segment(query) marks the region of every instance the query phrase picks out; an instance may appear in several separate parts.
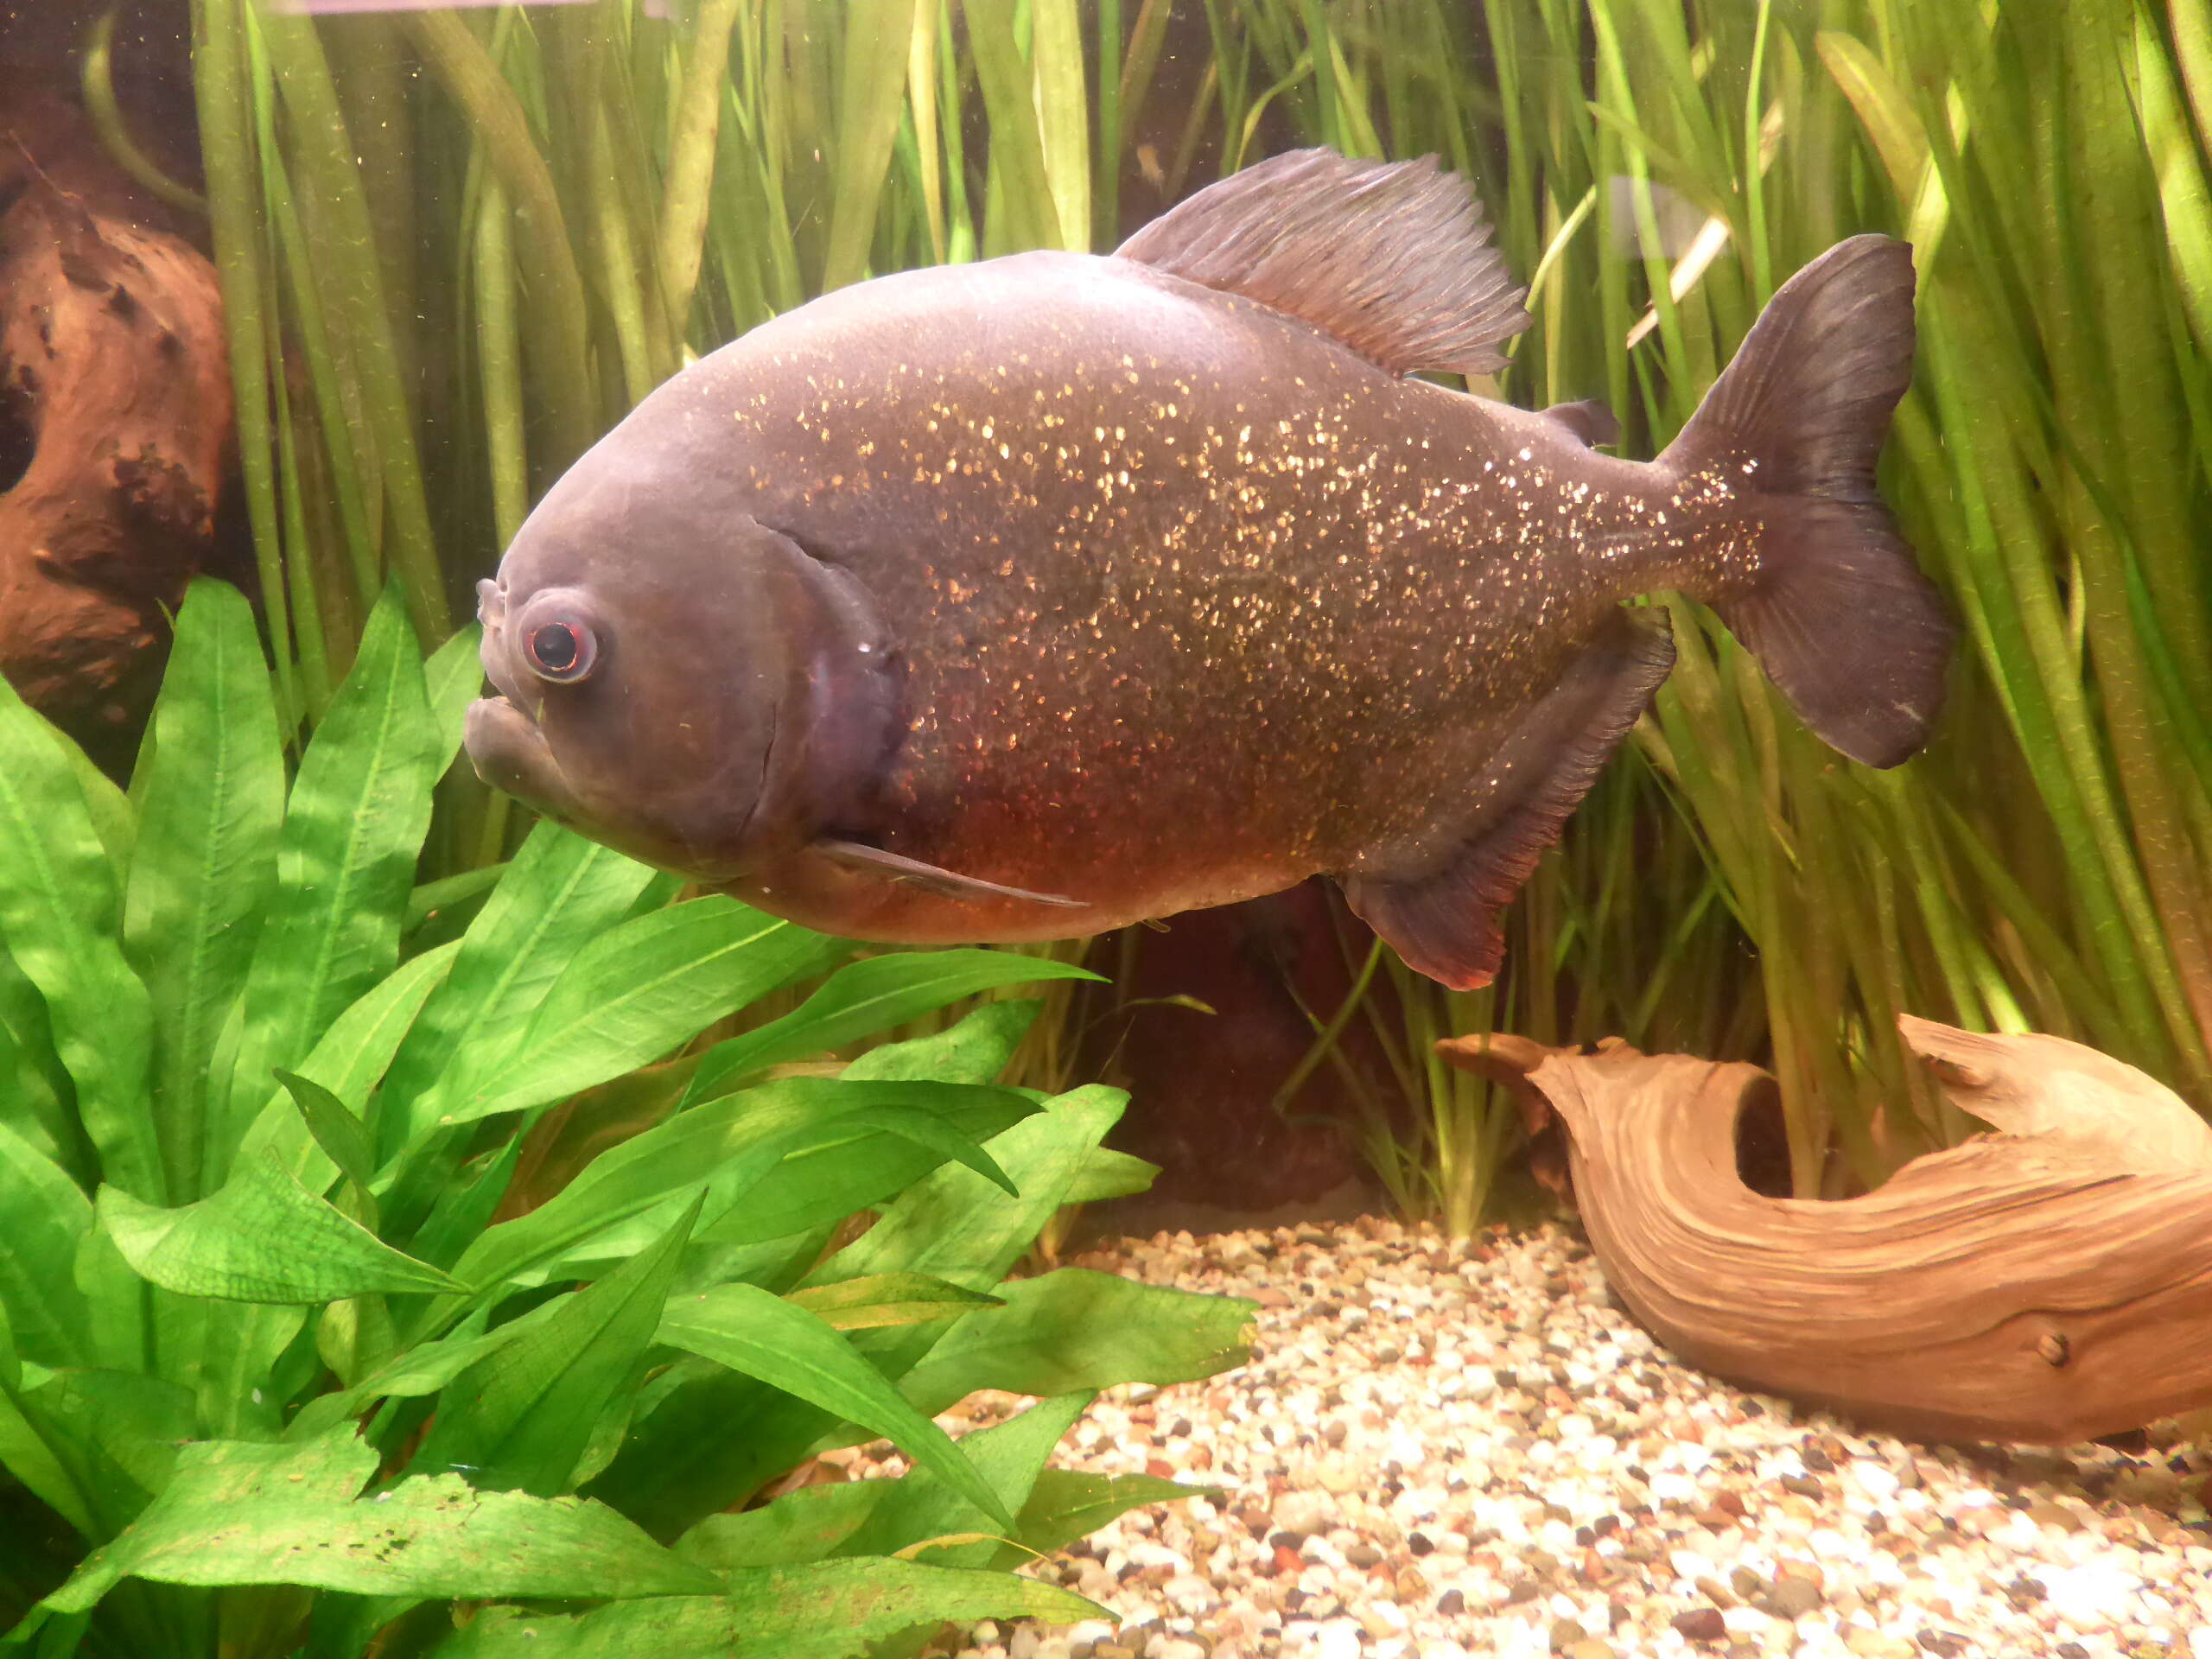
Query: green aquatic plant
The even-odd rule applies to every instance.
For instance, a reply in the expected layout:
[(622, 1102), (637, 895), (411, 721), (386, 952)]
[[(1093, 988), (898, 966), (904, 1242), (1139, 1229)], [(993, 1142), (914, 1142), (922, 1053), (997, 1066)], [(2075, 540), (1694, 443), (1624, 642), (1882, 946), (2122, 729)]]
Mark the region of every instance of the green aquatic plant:
[[(1085, 1616), (1090, 1603), (1001, 1569), (1181, 1487), (1049, 1469), (1047, 1458), (1096, 1388), (1204, 1376), (1239, 1358), (1250, 1307), (1074, 1270), (1005, 1282), (1009, 1268), (1063, 1204), (1142, 1190), (1150, 1167), (1100, 1147), (1122, 1102), (1095, 1085), (1052, 1096), (997, 1084), (1037, 1005), (1001, 999), (927, 1036), (874, 1046), (842, 1066), (799, 1065), (983, 991), (1079, 976), (1072, 966), (988, 950), (868, 955), (717, 897), (681, 898), (673, 880), (544, 823), (486, 889), (415, 887), (420, 848), (477, 678), (469, 633), (422, 660), (396, 588), (372, 609), (354, 661), (288, 779), (275, 688), (246, 601), (207, 581), (188, 596), (150, 731), (128, 796), (0, 686), (0, 1650), (32, 1655), (484, 1655), (631, 1651), (836, 1656), (906, 1650), (944, 1618)], [(883, 1435), (912, 1459), (905, 1478), (769, 1491), (823, 1450)], [(931, 1420), (978, 1387), (1039, 1396), (1021, 1416), (956, 1444)], [(811, 989), (773, 1018), (746, 1017), (771, 992)], [(474, 910), (438, 942), (442, 906)]]

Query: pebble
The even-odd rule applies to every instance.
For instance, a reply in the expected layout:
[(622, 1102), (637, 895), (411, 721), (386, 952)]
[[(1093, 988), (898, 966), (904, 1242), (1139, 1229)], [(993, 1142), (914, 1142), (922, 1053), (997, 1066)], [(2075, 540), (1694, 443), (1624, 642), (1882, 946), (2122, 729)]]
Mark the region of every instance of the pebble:
[[(1104, 1474), (1160, 1473), (1225, 1493), (1133, 1512), (1029, 1570), (1098, 1601), (1110, 1615), (1063, 1630), (1007, 1621), (975, 1627), (961, 1659), (1611, 1659), (1649, 1654), (1666, 1659), (1977, 1659), (2018, 1654), (2063, 1659), (2212, 1659), (2212, 1455), (2158, 1432), (2136, 1449), (1919, 1446), (1722, 1384), (1678, 1363), (1613, 1304), (1586, 1244), (1559, 1226), (1460, 1241), (1372, 1218), (1340, 1225), (1121, 1242), (1070, 1264), (1260, 1302), (1253, 1357), (1238, 1370), (1191, 1383), (1105, 1390), (1053, 1459)], [(938, 1420), (954, 1435), (1005, 1419), (1027, 1401), (977, 1395)], [(904, 1461), (882, 1443), (831, 1455), (854, 1477), (903, 1472)]]

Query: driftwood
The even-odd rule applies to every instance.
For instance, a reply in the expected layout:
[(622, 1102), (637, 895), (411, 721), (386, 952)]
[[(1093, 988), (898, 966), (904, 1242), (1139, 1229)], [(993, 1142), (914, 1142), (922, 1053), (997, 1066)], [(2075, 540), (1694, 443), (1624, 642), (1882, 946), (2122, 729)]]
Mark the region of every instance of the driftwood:
[(1773, 1078), (1751, 1065), (1642, 1053), (1614, 1039), (1591, 1056), (1507, 1038), (1450, 1039), (1438, 1047), (1452, 1063), (1510, 1084), (1529, 1111), (1555, 1110), (1567, 1131), (1573, 1189), (1594, 1249), (1613, 1289), (1633, 1314), (1687, 1362), (1741, 1384), (1923, 1438), (2073, 1444), (2212, 1404), (2212, 1130), (2172, 1093), (2106, 1055), (2054, 1037), (1986, 1037), (1908, 1018), (1902, 1029), (1955, 1104), (2001, 1132), (1909, 1163), (1872, 1194), (1828, 1202), (1760, 1197), (1738, 1179), (1738, 1116), (1774, 1103)]
[(218, 493), (232, 440), (232, 397), (219, 292), (213, 266), (185, 236), (178, 213), (145, 194), (109, 164), (73, 105), (10, 79), (0, 86), (0, 671), (31, 703), (80, 734), (130, 722), (143, 701), (172, 609), (213, 546)]

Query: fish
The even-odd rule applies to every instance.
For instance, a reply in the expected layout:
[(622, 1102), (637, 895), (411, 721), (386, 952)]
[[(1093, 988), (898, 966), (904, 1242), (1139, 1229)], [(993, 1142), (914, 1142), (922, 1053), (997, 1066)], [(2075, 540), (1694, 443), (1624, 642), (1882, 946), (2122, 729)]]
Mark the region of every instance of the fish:
[(1667, 676), (1675, 654), (1658, 593), (1698, 599), (1747, 647), (1805, 725), (1847, 758), (1887, 768), (1921, 748), (1941, 708), (1956, 626), (1878, 492), (1874, 469), (1915, 351), (1911, 250), (1878, 234), (1840, 242), (1779, 289), (1681, 434), (1649, 462), (1604, 453), (1618, 429), (1601, 404), (1525, 410), (1434, 378), (1496, 374), (1529, 315), (1471, 187), (1433, 159), (1383, 163), (1307, 149), (1267, 159), (1188, 197), (1106, 256), (1045, 251), (887, 275), (835, 290), (752, 329), (658, 386), (548, 489), (479, 590), (489, 695), (468, 710), (465, 743), (482, 779), (588, 836), (782, 918), (838, 936), (896, 945), (1070, 938), (1265, 895), (1323, 874), (1410, 966), (1450, 988), (1478, 988), (1503, 966), (1502, 913)]

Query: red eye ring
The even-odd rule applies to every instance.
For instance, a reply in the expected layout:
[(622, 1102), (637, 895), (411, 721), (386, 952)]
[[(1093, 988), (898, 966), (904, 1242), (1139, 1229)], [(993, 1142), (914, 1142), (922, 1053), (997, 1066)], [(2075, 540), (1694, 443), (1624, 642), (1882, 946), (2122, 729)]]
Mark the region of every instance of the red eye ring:
[(596, 639), (589, 628), (575, 620), (559, 620), (536, 624), (524, 638), (524, 655), (532, 671), (547, 681), (563, 683), (581, 680), (590, 672), (596, 658)]

